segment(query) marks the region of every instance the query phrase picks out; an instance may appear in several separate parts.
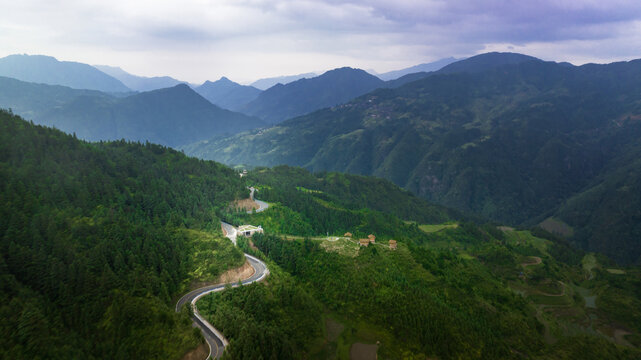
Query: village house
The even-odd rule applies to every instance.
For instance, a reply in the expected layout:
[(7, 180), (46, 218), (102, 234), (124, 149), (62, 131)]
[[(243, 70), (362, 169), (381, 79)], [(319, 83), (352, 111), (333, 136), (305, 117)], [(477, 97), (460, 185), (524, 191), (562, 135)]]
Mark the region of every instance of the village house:
[(395, 240), (389, 240), (389, 246), (390, 250), (396, 250), (397, 248), (397, 241)]
[(344, 237), (349, 237), (351, 238), (353, 236), (352, 233), (348, 232), (347, 231), (344, 235)]
[(241, 225), (243, 226), (239, 226), (237, 230), (237, 234), (243, 236), (247, 237), (251, 237), (254, 233), (264, 233), (262, 226), (246, 225)]
[(374, 243), (375, 243), (375, 239), (376, 239), (375, 235), (371, 234), (368, 235), (369, 242)]
[(360, 239), (359, 241), (359, 245), (362, 246), (368, 247), (367, 246), (369, 245), (370, 241), (369, 239)]

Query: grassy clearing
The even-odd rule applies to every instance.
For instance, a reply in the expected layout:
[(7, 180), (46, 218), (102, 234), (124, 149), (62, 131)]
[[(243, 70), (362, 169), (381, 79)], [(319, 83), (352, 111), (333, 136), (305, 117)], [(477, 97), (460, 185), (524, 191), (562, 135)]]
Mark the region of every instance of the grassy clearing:
[(306, 193), (316, 194), (320, 194), (324, 193), (323, 191), (310, 189), (305, 188), (305, 187), (298, 186), (295, 188), (299, 191)]
[(460, 225), (456, 223), (450, 224), (452, 223), (447, 223), (443, 224), (427, 224), (419, 225), (419, 229), (427, 233), (432, 233), (440, 231), (446, 229), (451, 229), (456, 228)]
[(530, 246), (536, 249), (542, 254), (548, 254), (547, 250), (549, 241), (544, 239), (533, 236), (530, 231), (526, 231), (504, 230), (505, 237), (507, 242), (514, 246)]
[(324, 249), (329, 252), (336, 252), (342, 255), (352, 257), (356, 257), (358, 254), (360, 245), (356, 241), (349, 238), (341, 237), (334, 241), (329, 241), (337, 238), (335, 237), (330, 237), (329, 240), (326, 238), (314, 238), (313, 240), (321, 241), (320, 246)]
[(185, 237), (189, 238), (190, 244), (194, 248), (190, 260), (190, 269), (189, 276), (192, 281), (215, 281), (221, 273), (231, 268), (242, 266), (245, 260), (241, 251), (228, 239), (222, 236), (222, 234), (196, 230), (188, 229), (180, 230)]
[(617, 269), (609, 268), (611, 269), (606, 269), (606, 271), (612, 274), (621, 275), (622, 275), (626, 274), (625, 270)]

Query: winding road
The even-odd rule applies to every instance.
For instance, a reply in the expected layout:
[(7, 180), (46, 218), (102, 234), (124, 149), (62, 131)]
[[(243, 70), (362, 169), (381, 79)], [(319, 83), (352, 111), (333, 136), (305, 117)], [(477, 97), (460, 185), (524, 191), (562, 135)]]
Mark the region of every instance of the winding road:
[[(203, 335), (209, 346), (210, 352), (208, 358), (216, 359), (221, 357), (225, 347), (229, 344), (220, 331), (216, 329), (205, 319), (200, 314), (197, 308), (196, 303), (200, 298), (212, 292), (221, 291), (225, 289), (225, 284), (217, 284), (200, 288), (189, 292), (179, 299), (176, 305), (176, 311), (179, 312), (183, 305), (190, 303), (192, 307), (194, 315), (193, 319), (195, 325), (201, 329)], [(264, 262), (248, 254), (244, 254), (249, 263), (254, 269), (254, 274), (241, 282), (244, 285), (259, 281), (265, 278), (269, 274), (269, 270)], [(221, 222), (222, 227), (226, 230), (227, 236), (235, 245), (236, 241), (236, 229), (228, 223)], [(231, 286), (237, 287), (238, 283)]]
[[(253, 187), (249, 187), (250, 193), (250, 197), (255, 203), (259, 205), (259, 208), (255, 210), (256, 213), (257, 212), (261, 212), (266, 210), (269, 206), (269, 204), (263, 201), (254, 198), (254, 192), (257, 190)], [(250, 210), (246, 212), (252, 214), (254, 210)]]

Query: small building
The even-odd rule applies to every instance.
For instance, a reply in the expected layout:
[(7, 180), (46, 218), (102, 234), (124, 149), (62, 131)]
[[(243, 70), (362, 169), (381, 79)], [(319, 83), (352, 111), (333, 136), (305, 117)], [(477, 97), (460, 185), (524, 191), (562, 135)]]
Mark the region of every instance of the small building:
[(244, 170), (240, 173), (239, 174), (241, 178), (248, 175), (246, 174), (248, 173), (246, 169)]
[(370, 235), (369, 233), (368, 238), (371, 243), (375, 243), (375, 239), (376, 239), (375, 235), (371, 234)]
[(397, 241), (395, 240), (389, 240), (389, 246), (390, 250), (396, 250), (397, 248)]
[(238, 227), (237, 231), (237, 235), (246, 236), (244, 237), (249, 237), (253, 236), (254, 233), (264, 233), (262, 226), (247, 225), (243, 225)]
[(344, 237), (350, 237), (350, 239), (353, 235), (352, 233), (348, 232), (347, 231), (344, 235)]
[(359, 241), (359, 245), (362, 246), (368, 247), (367, 246), (369, 245), (370, 241), (369, 239), (360, 239)]

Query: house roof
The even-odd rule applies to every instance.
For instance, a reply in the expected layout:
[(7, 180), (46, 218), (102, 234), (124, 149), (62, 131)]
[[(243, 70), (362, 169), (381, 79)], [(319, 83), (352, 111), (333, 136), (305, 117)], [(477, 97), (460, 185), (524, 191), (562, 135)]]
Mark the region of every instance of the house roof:
[(238, 232), (255, 231), (263, 228), (259, 226), (259, 227), (252, 225), (242, 225), (238, 227)]

